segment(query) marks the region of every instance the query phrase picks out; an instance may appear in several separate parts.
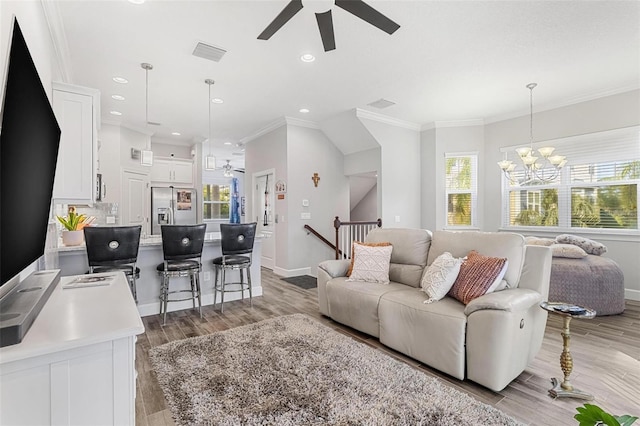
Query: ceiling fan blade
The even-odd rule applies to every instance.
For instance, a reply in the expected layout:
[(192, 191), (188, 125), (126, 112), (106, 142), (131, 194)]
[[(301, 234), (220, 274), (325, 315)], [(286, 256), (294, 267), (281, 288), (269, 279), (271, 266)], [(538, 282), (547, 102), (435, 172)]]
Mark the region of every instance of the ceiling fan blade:
[(385, 16), (372, 7), (360, 0), (335, 0), (335, 5), (386, 32), (389, 34), (393, 34), (396, 30), (400, 28), (400, 25)]
[(269, 25), (265, 29), (257, 38), (263, 40), (267, 40), (284, 25), (295, 15), (303, 8), (302, 0), (291, 0)]
[(335, 50), (336, 47), (334, 34), (334, 30), (331, 10), (321, 13), (315, 13), (316, 17), (325, 52)]

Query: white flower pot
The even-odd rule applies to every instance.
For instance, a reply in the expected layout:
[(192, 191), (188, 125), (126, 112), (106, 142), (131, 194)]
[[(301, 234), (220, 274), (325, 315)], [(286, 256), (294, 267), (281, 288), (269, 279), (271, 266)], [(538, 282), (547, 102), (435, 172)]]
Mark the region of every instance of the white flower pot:
[(65, 246), (74, 246), (81, 245), (84, 240), (84, 234), (83, 230), (78, 230), (74, 231), (62, 230), (62, 241)]

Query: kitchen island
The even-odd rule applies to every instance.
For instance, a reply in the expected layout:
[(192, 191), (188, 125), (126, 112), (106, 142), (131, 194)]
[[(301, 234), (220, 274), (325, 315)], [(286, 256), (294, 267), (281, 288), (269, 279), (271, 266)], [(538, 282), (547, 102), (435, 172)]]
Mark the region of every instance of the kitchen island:
[[(156, 269), (157, 265), (163, 261), (162, 242), (160, 235), (152, 235), (141, 238), (137, 265), (140, 269), (140, 277), (137, 281), (138, 309), (141, 317), (160, 313), (160, 277)], [(50, 249), (49, 254), (52, 264), (47, 265), (47, 269), (60, 269), (62, 276), (67, 276), (85, 273), (89, 270), (85, 245), (65, 247), (60, 244), (58, 248)], [(221, 232), (210, 232), (205, 235), (202, 259), (203, 271), (201, 275), (202, 306), (213, 304), (213, 285), (214, 273), (212, 259), (221, 256)], [(252, 292), (254, 297), (262, 295), (261, 278), (261, 238), (256, 236), (254, 245), (251, 270), (252, 284)], [(171, 279), (170, 290), (190, 289), (190, 285), (187, 277)], [(168, 311), (173, 311), (192, 308), (192, 301), (187, 301), (168, 303)], [(225, 293), (225, 301), (241, 299), (241, 292)], [(227, 280), (239, 281), (239, 271), (227, 272)], [(245, 291), (245, 298), (249, 298), (248, 291)], [(218, 294), (218, 303), (220, 303), (220, 294)]]

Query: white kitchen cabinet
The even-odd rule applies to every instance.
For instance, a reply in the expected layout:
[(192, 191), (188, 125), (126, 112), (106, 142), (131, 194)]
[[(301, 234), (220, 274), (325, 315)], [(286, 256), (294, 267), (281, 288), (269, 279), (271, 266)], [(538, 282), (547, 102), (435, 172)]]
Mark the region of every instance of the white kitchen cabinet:
[(135, 398), (136, 392), (135, 349), (136, 336), (145, 330), (123, 273), (111, 274), (116, 276), (108, 285), (64, 290), (61, 286), (76, 277), (63, 277), (20, 344), (0, 348), (0, 425), (133, 425), (135, 421)]
[(61, 129), (61, 135), (53, 193), (53, 198), (59, 201), (74, 203), (90, 203), (95, 201), (95, 194), (97, 147), (97, 135), (99, 115), (99, 94), (97, 90), (60, 83), (53, 83), (53, 108), (56, 118)]
[(193, 185), (193, 162), (188, 160), (168, 159), (154, 158), (153, 166), (151, 168), (151, 173), (150, 177), (152, 182), (161, 182), (178, 184), (183, 185)]

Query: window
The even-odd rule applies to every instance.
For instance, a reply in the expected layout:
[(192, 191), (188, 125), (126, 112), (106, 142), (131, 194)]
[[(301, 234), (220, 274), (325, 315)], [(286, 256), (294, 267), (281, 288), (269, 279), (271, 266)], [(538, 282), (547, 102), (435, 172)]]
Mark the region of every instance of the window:
[(477, 154), (445, 154), (445, 178), (447, 214), (447, 221), (446, 222), (448, 227), (472, 227), (476, 226), (477, 182)]
[(228, 220), (230, 216), (230, 201), (231, 197), (230, 186), (229, 184), (224, 185), (216, 184), (203, 184), (203, 220)]
[(637, 204), (640, 179), (640, 160), (638, 128), (604, 132), (570, 138), (565, 145), (556, 144), (569, 161), (555, 180), (547, 184), (537, 184), (531, 181), (523, 185), (511, 184), (504, 178), (503, 183), (506, 214), (504, 220), (506, 226), (548, 227), (557, 229), (573, 229), (584, 228), (608, 230), (638, 230), (638, 213)]

